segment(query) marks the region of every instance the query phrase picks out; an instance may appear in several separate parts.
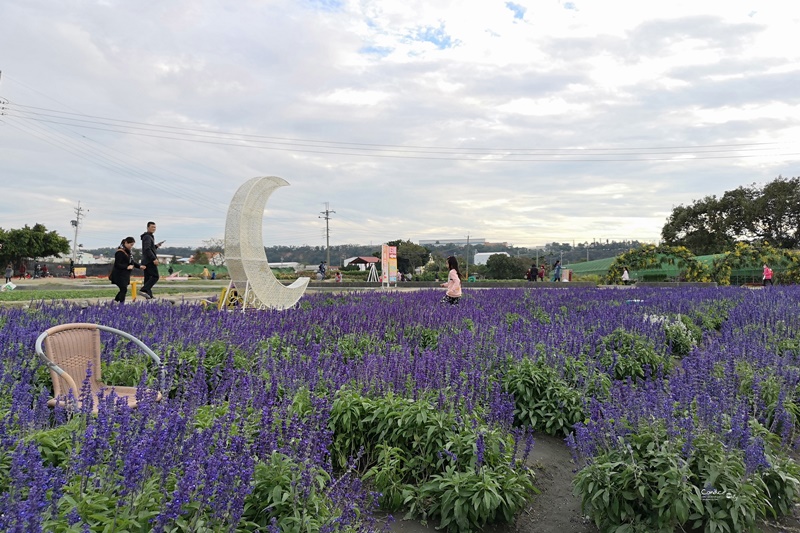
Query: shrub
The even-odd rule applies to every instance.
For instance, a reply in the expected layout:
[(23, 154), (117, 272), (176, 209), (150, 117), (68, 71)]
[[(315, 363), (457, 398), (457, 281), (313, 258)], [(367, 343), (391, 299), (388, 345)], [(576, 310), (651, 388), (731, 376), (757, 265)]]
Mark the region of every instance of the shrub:
[(700, 327), (694, 324), (688, 316), (682, 315), (678, 315), (677, 319), (665, 322), (664, 328), (666, 339), (672, 354), (681, 357), (688, 355), (694, 347), (696, 347), (702, 338), (702, 331)]
[(728, 532), (748, 532), (754, 529), (757, 519), (775, 511), (786, 512), (800, 485), (797, 478), (798, 468), (793, 462), (775, 458), (768, 451), (765, 456), (768, 463), (751, 472), (747, 471), (744, 452), (724, 445), (716, 435), (705, 430), (694, 437), (687, 457), (684, 452), (685, 439), (669, 436), (663, 424), (641, 424), (634, 433), (619, 439), (616, 446), (596, 456), (574, 479), (575, 492), (582, 500), (582, 506), (602, 532), (674, 532), (676, 528)]
[(602, 365), (610, 370), (615, 379), (622, 380), (629, 377), (635, 380), (645, 379), (647, 367), (653, 373), (660, 369), (665, 373), (669, 372), (673, 364), (669, 357), (657, 352), (653, 341), (636, 333), (629, 332), (622, 328), (617, 328), (612, 333), (601, 338), (601, 344), (602, 352), (599, 360)]
[[(509, 519), (521, 508), (533, 489), (532, 475), (529, 469), (515, 458), (516, 445), (514, 439), (497, 429), (491, 429), (477, 417), (470, 425), (463, 422), (459, 413), (436, 404), (424, 397), (417, 400), (406, 399), (391, 394), (375, 399), (365, 397), (353, 391), (342, 390), (337, 393), (331, 411), (329, 426), (333, 431), (332, 457), (336, 465), (344, 465), (351, 457), (360, 456), (360, 468), (366, 470), (364, 480), (371, 480), (383, 495), (379, 503), (387, 510), (395, 510), (407, 505), (409, 517), (436, 518), (441, 520), (441, 527), (453, 531), (473, 531), (498, 518)], [(509, 492), (495, 498), (496, 485)]]
[(582, 393), (565, 382), (551, 366), (526, 358), (511, 366), (503, 379), (503, 389), (514, 396), (515, 406), (514, 415), (515, 423), (554, 435), (561, 434), (566, 435), (570, 433), (574, 424), (584, 418)]

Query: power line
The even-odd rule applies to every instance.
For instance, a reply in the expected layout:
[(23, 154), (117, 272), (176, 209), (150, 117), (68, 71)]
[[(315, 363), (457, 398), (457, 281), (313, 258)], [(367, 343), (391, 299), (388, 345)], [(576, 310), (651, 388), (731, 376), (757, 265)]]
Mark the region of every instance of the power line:
[[(90, 118), (119, 123), (180, 131), (207, 133), (230, 136), (292, 142), (317, 143), (336, 145), (363, 146), (369, 147), (406, 149), (415, 148), (429, 150), (437, 149), (446, 150), (495, 151), (507, 152), (512, 151), (542, 151), (565, 150), (582, 152), (588, 150), (608, 151), (625, 150), (680, 150), (704, 148), (714, 148), (758, 146), (773, 146), (781, 143), (773, 142), (743, 143), (703, 145), (687, 145), (644, 147), (602, 148), (597, 147), (587, 148), (576, 148), (572, 147), (558, 148), (515, 148), (457, 147), (383, 144), (309, 139), (238, 133), (221, 131), (213, 131), (206, 129), (167, 125), (163, 125), (68, 112), (8, 102), (19, 107)], [(53, 116), (44, 114), (44, 116)]]
[[(23, 117), (27, 120), (65, 125), (127, 135), (224, 146), (230, 146), (292, 152), (369, 157), (488, 162), (624, 162), (694, 160), (717, 159), (730, 159), (769, 156), (797, 156), (799, 153), (748, 153), (774, 150), (783, 145), (772, 142), (686, 146), (636, 147), (606, 148), (486, 148), (403, 146), (302, 139), (224, 132), (152, 124), (83, 115), (46, 109), (57, 113), (103, 119), (110, 129), (75, 122), (98, 123), (94, 121), (42, 114), (37, 114), (72, 121), (64, 122), (31, 117), (32, 111)], [(138, 126), (127, 126), (123, 124), (135, 124)], [(430, 156), (456, 156), (452, 157), (434, 157)], [(592, 160), (588, 157), (602, 157)], [(530, 154), (535, 157), (522, 157)]]
[[(173, 196), (204, 205), (214, 211), (223, 212), (225, 208), (203, 196), (190, 191), (176, 185), (172, 185), (167, 181), (116, 156), (104, 153), (102, 149), (113, 150), (85, 136), (70, 132), (78, 137), (78, 142), (66, 134), (56, 129), (47, 129), (34, 124), (38, 129), (27, 128), (24, 122), (20, 123), (20, 118), (5, 115), (0, 121), (22, 132), (37, 138), (51, 145), (62, 149), (80, 158), (120, 175), (137, 178), (148, 184)], [(96, 143), (99, 147), (93, 148), (86, 146), (88, 141)], [(129, 157), (125, 154), (119, 152), (121, 156)]]

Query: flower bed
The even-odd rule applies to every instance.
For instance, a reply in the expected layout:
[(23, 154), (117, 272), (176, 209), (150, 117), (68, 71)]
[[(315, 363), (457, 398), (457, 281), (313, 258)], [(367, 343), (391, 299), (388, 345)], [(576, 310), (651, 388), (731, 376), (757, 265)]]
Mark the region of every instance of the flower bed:
[[(759, 518), (787, 513), (796, 499), (798, 468), (788, 455), (795, 442), (800, 388), (799, 288), (761, 291), (725, 288), (603, 290), (598, 288), (469, 290), (458, 307), (441, 306), (439, 291), (373, 292), (306, 296), (297, 308), (282, 312), (227, 313), (191, 305), (161, 304), (87, 307), (46, 303), (29, 309), (0, 308), (0, 531), (374, 531), (385, 526), (373, 517), (379, 508), (437, 522), (451, 531), (473, 531), (492, 521), (510, 520), (536, 490), (524, 459), (534, 430), (567, 437), (579, 469), (574, 485), (588, 512), (603, 531), (672, 531), (677, 527), (749, 532)], [(144, 396), (137, 411), (118, 406), (113, 396), (101, 398), (98, 415), (49, 410), (50, 379), (33, 355), (34, 340), (46, 328), (65, 322), (93, 322), (132, 332), (164, 357), (166, 368), (165, 400)], [(156, 385), (157, 371), (126, 342), (104, 335), (103, 380), (117, 385)]]

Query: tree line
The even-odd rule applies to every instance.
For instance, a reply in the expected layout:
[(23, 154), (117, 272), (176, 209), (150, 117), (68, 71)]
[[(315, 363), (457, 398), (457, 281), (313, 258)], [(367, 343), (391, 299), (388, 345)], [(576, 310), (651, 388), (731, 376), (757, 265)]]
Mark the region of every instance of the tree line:
[(6, 230), (0, 227), (0, 264), (4, 267), (10, 263), (16, 270), (25, 261), (29, 259), (35, 260), (46, 257), (68, 253), (70, 249), (69, 240), (54, 231), (48, 231), (44, 225), (36, 223), (32, 228), (26, 225), (22, 228)]
[(796, 249), (800, 243), (800, 177), (784, 178), (780, 176), (774, 180), (762, 186), (752, 184), (727, 191), (719, 197), (714, 195), (674, 208), (661, 233), (663, 243), (672, 246), (684, 246), (696, 255), (718, 254), (732, 249), (737, 242), (752, 243), (766, 243), (777, 248)]

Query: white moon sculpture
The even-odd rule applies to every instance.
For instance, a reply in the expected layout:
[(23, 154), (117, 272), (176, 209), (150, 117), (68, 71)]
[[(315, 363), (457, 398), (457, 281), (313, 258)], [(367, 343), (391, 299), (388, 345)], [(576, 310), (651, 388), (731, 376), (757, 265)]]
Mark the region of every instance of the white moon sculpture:
[(280, 309), (291, 308), (302, 297), (310, 280), (308, 277), (300, 278), (288, 286), (283, 285), (272, 273), (267, 259), (262, 236), (263, 216), (267, 201), (274, 190), (290, 184), (285, 180), (275, 176), (252, 178), (239, 188), (231, 201), (227, 215), (225, 231), (225, 257), (231, 279), (229, 289), (235, 288), (243, 300), (243, 308), (250, 307)]

